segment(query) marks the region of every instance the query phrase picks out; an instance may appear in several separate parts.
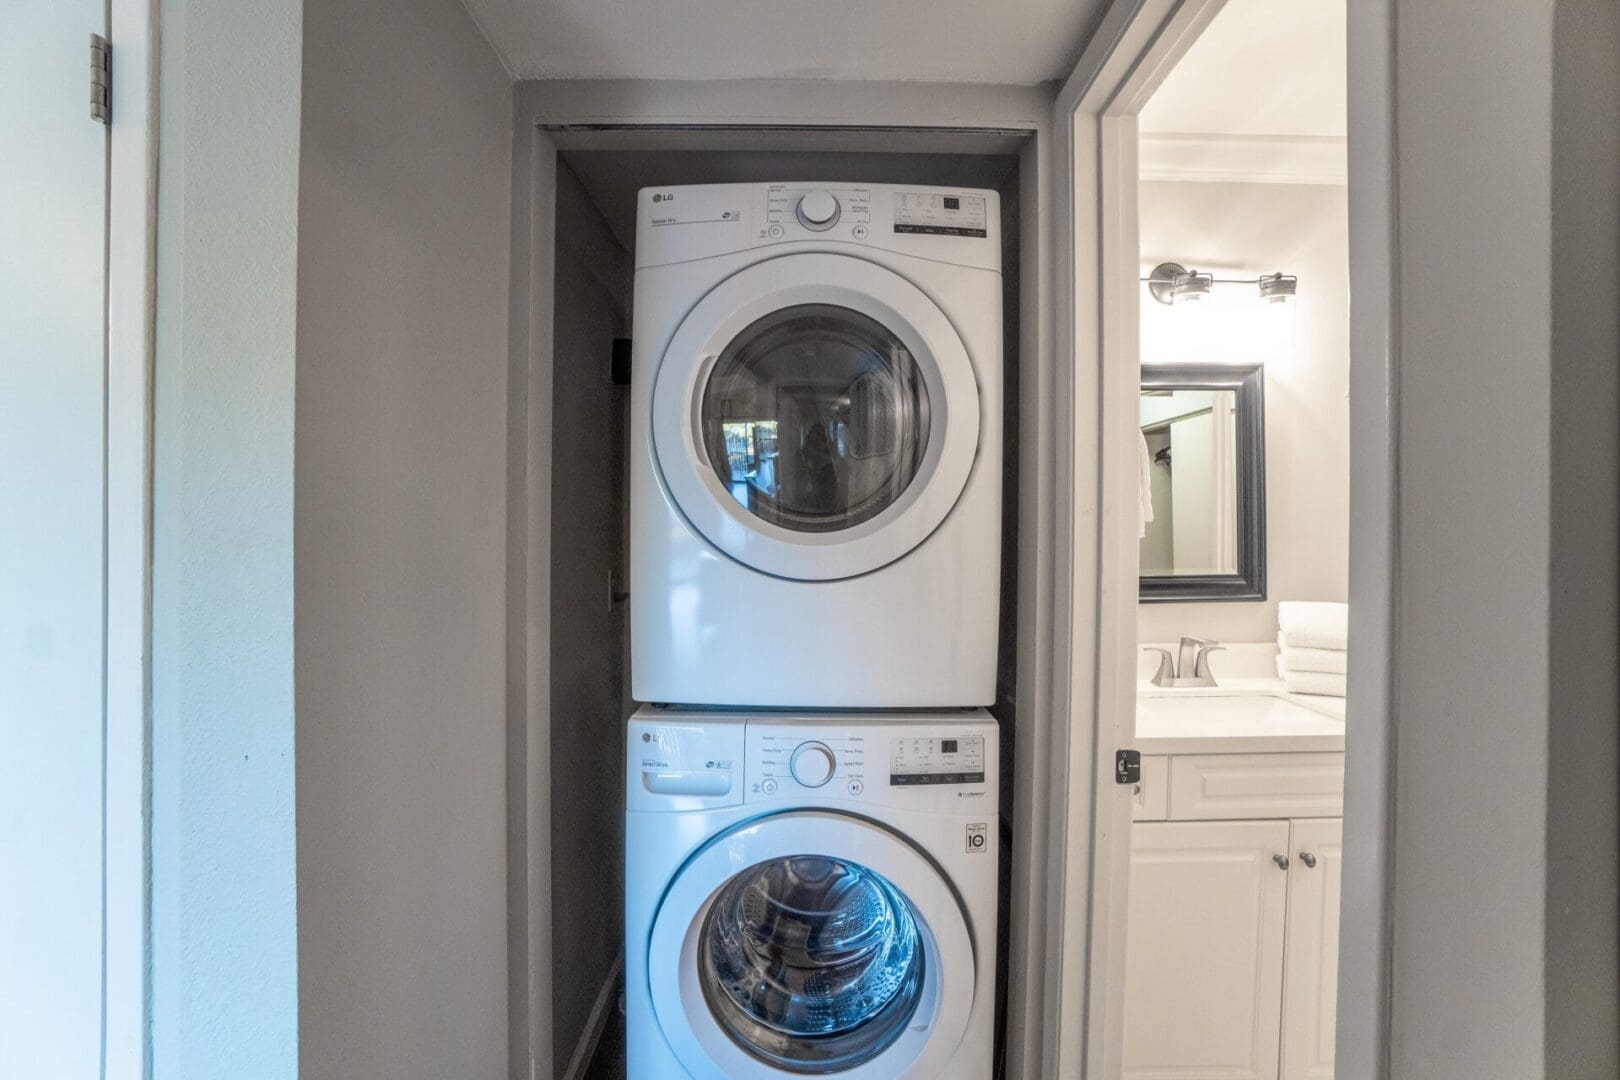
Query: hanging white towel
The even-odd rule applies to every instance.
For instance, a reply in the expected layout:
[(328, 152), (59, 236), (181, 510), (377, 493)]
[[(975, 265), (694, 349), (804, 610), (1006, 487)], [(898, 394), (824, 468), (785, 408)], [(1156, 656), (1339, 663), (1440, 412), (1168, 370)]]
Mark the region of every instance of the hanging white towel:
[(1339, 649), (1305, 648), (1295, 648), (1283, 642), (1283, 635), (1279, 633), (1280, 658), (1292, 672), (1318, 672), (1344, 675), (1347, 671), (1347, 651)]
[(1139, 513), (1138, 528), (1138, 539), (1145, 537), (1147, 524), (1154, 519), (1152, 500), (1152, 462), (1150, 452), (1144, 435), (1138, 427), (1138, 474), (1139, 492), (1138, 509)]
[(1342, 698), (1347, 696), (1347, 677), (1342, 674), (1306, 671), (1294, 671), (1288, 668), (1280, 654), (1277, 660), (1277, 670), (1286, 691), (1294, 693)]
[(1347, 648), (1347, 605), (1342, 603), (1322, 602), (1285, 601), (1279, 604), (1279, 642), (1283, 647), (1343, 650)]

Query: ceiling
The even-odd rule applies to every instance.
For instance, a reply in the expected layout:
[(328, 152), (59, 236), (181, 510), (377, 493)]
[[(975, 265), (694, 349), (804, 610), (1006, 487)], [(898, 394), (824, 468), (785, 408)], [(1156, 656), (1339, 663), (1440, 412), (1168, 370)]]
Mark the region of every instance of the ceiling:
[(518, 78), (586, 78), (707, 80), (761, 78), (963, 82), (1031, 85), (1066, 77), (1103, 4), (1101, 0), (765, 0), (463, 0), (510, 71)]
[(1346, 0), (1229, 0), (1152, 97), (1138, 118), (1141, 131), (1233, 135), (1344, 137), (1346, 133)]

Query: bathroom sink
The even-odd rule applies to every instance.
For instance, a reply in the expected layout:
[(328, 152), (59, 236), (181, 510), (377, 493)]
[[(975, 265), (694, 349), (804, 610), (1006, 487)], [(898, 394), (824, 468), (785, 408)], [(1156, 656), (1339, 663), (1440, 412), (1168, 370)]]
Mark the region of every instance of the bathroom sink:
[(1267, 689), (1244, 689), (1160, 690), (1144, 688), (1139, 691), (1136, 714), (1137, 748), (1150, 753), (1185, 753), (1343, 751), (1344, 722), (1328, 713), (1326, 704), (1316, 709), (1299, 702), (1298, 696)]

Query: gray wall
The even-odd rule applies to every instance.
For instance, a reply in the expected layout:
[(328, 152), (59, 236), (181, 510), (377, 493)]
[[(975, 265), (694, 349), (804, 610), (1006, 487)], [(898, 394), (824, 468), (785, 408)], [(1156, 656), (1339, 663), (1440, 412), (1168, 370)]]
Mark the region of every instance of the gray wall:
[(554, 1067), (559, 1078), (580, 1046), (591, 1041), (590, 1014), (622, 948), (623, 760), (624, 721), (628, 718), (628, 604), (609, 595), (627, 588), (624, 569), (628, 387), (611, 384), (608, 364), (613, 338), (629, 334), (629, 259), (573, 171), (561, 161), (557, 172), (551, 510), (551, 683), (552, 855), (554, 870), (551, 892)]
[[(1360, 262), (1352, 286), (1357, 400), (1390, 421), (1396, 462), (1381, 464), (1378, 446), (1359, 445), (1354, 467), (1392, 470), (1393, 504), (1357, 479), (1353, 524), (1385, 520), (1395, 543), (1394, 580), (1352, 557), (1352, 593), (1390, 597), (1391, 694), (1386, 702), (1356, 692), (1384, 658), (1353, 651), (1340, 1044), (1344, 1067), (1363, 1077), (1385, 1062), (1395, 1078), (1613, 1077), (1620, 1069), (1617, 1029), (1617, 641), (1617, 332), (1614, 300), (1620, 251), (1620, 6), (1591, 2), (1381, 0), (1351, 5), (1352, 147), (1352, 229)], [(1386, 102), (1354, 83), (1387, 62), (1395, 94)], [(1385, 836), (1371, 824), (1387, 790), (1394, 795), (1393, 829)], [(1371, 962), (1388, 948), (1392, 977), (1382, 985)], [(1352, 637), (1379, 626), (1353, 613)], [(1383, 413), (1385, 388), (1398, 389), (1394, 413)], [(1388, 742), (1376, 728), (1385, 709), (1393, 725)], [(1388, 904), (1364, 880), (1386, 880)]]
[(160, 6), (162, 43), (153, 438), (151, 726), (151, 1052), (153, 1077), (289, 1079), (298, 1075), (294, 802), (293, 579), (294, 396), (301, 0), (265, 0), (249, 5), (167, 0)]
[(504, 677), (506, 399), (511, 95), (506, 74), (463, 8), (452, 0), (312, 5), (304, 18), (303, 125), (298, 221), (296, 576), (299, 1065), (304, 1078), (505, 1078), (508, 1072)]

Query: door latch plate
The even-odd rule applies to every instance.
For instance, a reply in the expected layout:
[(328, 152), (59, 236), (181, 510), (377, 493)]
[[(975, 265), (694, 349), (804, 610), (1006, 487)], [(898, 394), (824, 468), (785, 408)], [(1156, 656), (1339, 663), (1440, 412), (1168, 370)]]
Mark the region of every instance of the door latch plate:
[(1140, 782), (1141, 776), (1141, 752), (1133, 749), (1121, 749), (1116, 752), (1116, 763), (1115, 767), (1116, 783), (1120, 785), (1131, 785)]

